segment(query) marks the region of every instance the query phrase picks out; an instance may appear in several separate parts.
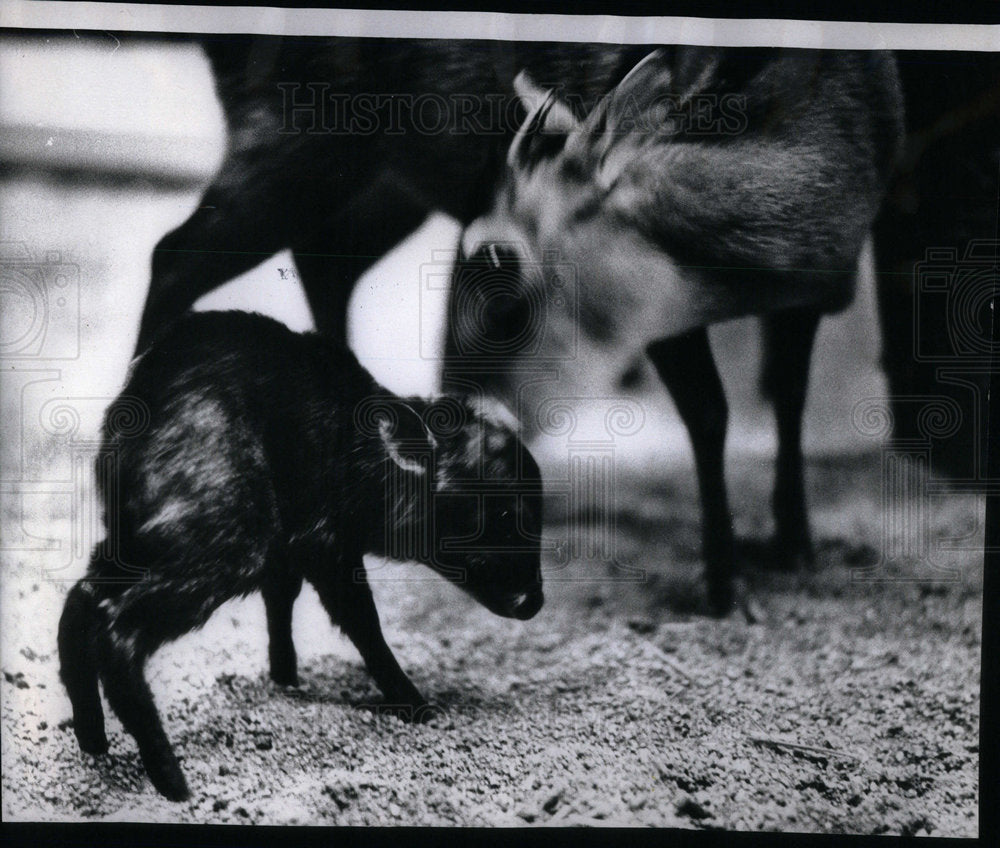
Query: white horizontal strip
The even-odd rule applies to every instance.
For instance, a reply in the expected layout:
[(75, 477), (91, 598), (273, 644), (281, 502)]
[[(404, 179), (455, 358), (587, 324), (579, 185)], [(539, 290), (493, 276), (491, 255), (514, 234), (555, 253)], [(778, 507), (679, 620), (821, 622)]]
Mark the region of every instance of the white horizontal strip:
[(623, 43), (628, 44), (677, 43), (741, 47), (768, 46), (840, 49), (894, 49), (1000, 51), (1000, 26), (963, 24), (910, 24), (752, 19), (742, 20), (672, 17), (636, 17), (468, 12), (318, 9), (288, 9), (265, 7), (178, 6), (48, 0), (5, 0), (0, 5), (0, 26), (31, 29), (92, 30), (185, 33), (232, 33), (400, 38), (404, 37)]

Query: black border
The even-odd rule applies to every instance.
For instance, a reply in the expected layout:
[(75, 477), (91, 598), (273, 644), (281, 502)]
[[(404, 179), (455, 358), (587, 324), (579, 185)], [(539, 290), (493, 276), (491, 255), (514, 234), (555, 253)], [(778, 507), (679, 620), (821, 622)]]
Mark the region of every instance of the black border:
[[(638, 844), (745, 846), (752, 845), (889, 845), (903, 841), (903, 837), (717, 831), (525, 828), (492, 830), (411, 828), (257, 827), (231, 825), (86, 823), (1, 823), (0, 828), (4, 845), (57, 846), (156, 846), (273, 845), (277, 843), (344, 847), (356, 844), (371, 848), (412, 844), (453, 844), (474, 840), (479, 847), (565, 843), (580, 847), (622, 841)], [(907, 3), (884, 0), (743, 0), (616, 0), (558, 0), (444, 0), (438, 3), (415, 3), (404, 0), (362, 0), (334, 4), (305, 0), (222, 0), (211, 5), (225, 6), (465, 11), (634, 16), (678, 16), (735, 19), (769, 18), (803, 20), (1000, 25), (1000, 2), (985, 2), (917, 0)], [(997, 711), (1000, 700), (1000, 534), (1000, 439), (995, 435), (1000, 423), (1000, 322), (996, 313), (1000, 300), (1000, 270), (998, 266), (994, 294), (994, 362), (989, 403), (990, 446), (987, 473), (993, 489), (986, 497), (980, 735), (980, 837), (976, 840), (933, 838), (920, 839), (920, 845), (959, 844), (1000, 845), (1000, 740), (996, 735)], [(161, 5), (195, 5), (164, 0), (158, 0)]]

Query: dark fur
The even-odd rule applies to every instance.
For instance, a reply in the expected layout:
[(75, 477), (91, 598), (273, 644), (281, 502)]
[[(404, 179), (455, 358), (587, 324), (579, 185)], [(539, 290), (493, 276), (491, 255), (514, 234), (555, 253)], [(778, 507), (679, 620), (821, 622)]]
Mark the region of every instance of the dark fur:
[[(109, 536), (95, 550), (87, 576), (71, 589), (59, 627), (60, 670), (73, 704), (75, 730), (83, 751), (99, 753), (107, 749), (98, 686), (99, 675), (110, 704), (136, 742), (155, 787), (172, 800), (186, 797), (188, 790), (142, 674), (144, 661), (161, 645), (203, 624), (225, 600), (262, 590), (269, 619), (271, 676), (283, 685), (297, 682), (290, 613), (304, 577), (315, 586), (332, 619), (352, 639), (391, 705), (417, 711), (427, 703), (401, 670), (384, 642), (361, 560), (364, 553), (422, 560), (499, 614), (528, 619), (542, 604), (539, 561), (540, 481), (537, 465), (499, 414), (486, 405), (445, 398), (434, 402), (396, 399), (377, 384), (343, 345), (313, 334), (300, 335), (263, 316), (232, 312), (186, 316), (135, 362), (124, 391), (107, 413), (103, 435), (103, 461), (97, 468)], [(465, 537), (465, 550), (449, 550), (446, 540)]]
[[(648, 51), (642, 47), (434, 40), (214, 36), (202, 41), (211, 61), (228, 128), (228, 146), (222, 166), (190, 219), (163, 238), (154, 250), (151, 285), (143, 315), (137, 350), (141, 350), (159, 327), (183, 313), (197, 298), (283, 249), (291, 247), (318, 329), (342, 336), (347, 303), (354, 284), (363, 271), (421, 225), (428, 213), (438, 208), (466, 223), (486, 210), (502, 168), (506, 148), (524, 114), (511, 88), (515, 75), (526, 67), (541, 84), (560, 85), (582, 115)], [(378, 131), (366, 134), (307, 132), (309, 115), (295, 119), (302, 132), (282, 133), (284, 97), (278, 83), (329, 84), (326, 95), (439, 95), (449, 107), (441, 131), (426, 134), (414, 128), (414, 117), (402, 109), (397, 134)], [(301, 88), (295, 101), (312, 98), (311, 90)], [(464, 126), (488, 128), (488, 132), (461, 132)], [(502, 98), (500, 106), (486, 95)]]

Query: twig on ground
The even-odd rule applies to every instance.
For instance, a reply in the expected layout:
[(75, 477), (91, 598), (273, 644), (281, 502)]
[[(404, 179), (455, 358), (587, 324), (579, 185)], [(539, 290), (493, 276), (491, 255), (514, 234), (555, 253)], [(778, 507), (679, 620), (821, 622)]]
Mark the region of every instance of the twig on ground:
[(814, 754), (826, 757), (836, 757), (855, 760), (859, 759), (856, 755), (846, 752), (799, 743), (791, 742), (761, 735), (750, 735), (750, 740), (757, 744), (778, 749), (785, 748)]
[(666, 666), (689, 683), (695, 682), (695, 678), (685, 669), (681, 663), (672, 657), (652, 642), (644, 639), (639, 639), (638, 641), (641, 647), (657, 661)]

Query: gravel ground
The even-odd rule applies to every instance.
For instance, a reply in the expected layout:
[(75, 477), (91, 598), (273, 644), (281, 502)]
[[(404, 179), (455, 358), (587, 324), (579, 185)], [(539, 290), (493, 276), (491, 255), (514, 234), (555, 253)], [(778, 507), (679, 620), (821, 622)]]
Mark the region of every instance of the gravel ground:
[[(877, 491), (878, 456), (812, 463), (809, 472), (820, 567), (810, 574), (768, 573), (760, 553), (766, 532), (766, 475), (756, 462), (737, 463), (731, 472), (741, 545), (765, 619), (757, 625), (699, 615), (698, 512), (690, 477), (680, 469), (656, 484), (624, 480), (617, 525), (619, 563), (646, 571), (645, 581), (622, 580), (623, 570), (579, 561), (547, 573), (547, 606), (531, 623), (498, 619), (419, 566), (370, 564), (387, 638), (419, 687), (446, 710), (428, 726), (411, 726), (372, 710), (380, 696), (351, 648), (329, 625), (314, 596), (305, 593), (296, 606), (296, 641), (301, 653), (301, 688), (281, 691), (267, 679), (262, 602), (256, 597), (228, 604), (203, 629), (160, 651), (147, 674), (193, 791), (191, 802), (174, 805), (157, 795), (142, 772), (133, 740), (109, 717), (110, 753), (97, 759), (80, 753), (72, 733), (69, 705), (57, 677), (54, 628), (67, 584), (41, 580), (27, 562), (12, 558), (4, 572), (6, 650), (3, 657), (3, 814), (5, 819), (432, 825), (646, 825), (692, 828), (973, 836), (977, 830), (981, 556), (974, 550), (953, 555), (957, 578), (946, 582), (901, 561), (877, 566), (882, 582), (851, 582), (857, 568), (875, 563), (883, 525), (870, 493)], [(932, 532), (941, 536), (975, 528), (982, 502), (953, 495), (933, 515)]]

